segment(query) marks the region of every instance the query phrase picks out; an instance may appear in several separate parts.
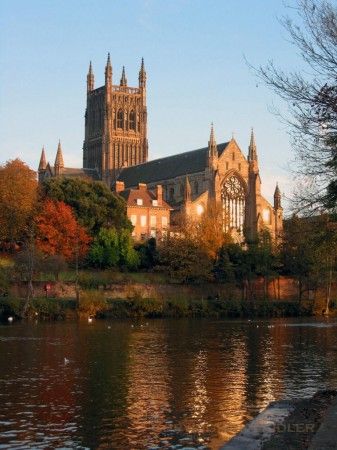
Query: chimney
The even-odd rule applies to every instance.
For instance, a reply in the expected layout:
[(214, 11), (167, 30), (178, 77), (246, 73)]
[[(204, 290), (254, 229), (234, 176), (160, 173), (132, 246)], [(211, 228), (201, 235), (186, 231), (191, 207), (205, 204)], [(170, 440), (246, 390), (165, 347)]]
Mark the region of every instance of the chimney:
[(147, 188), (147, 187), (146, 183), (138, 183), (138, 189), (141, 190), (146, 190)]
[(119, 193), (125, 190), (125, 185), (123, 181), (116, 181), (115, 188), (116, 193)]
[(162, 204), (163, 196), (163, 192), (162, 185), (157, 185), (156, 188), (156, 197), (158, 202), (158, 206), (161, 206)]

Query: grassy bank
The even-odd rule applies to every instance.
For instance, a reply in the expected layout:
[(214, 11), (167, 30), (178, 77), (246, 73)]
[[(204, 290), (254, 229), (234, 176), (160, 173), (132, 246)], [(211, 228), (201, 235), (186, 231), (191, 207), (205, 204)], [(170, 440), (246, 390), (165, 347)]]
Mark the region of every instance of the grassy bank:
[[(32, 299), (29, 311), (29, 317), (37, 317), (47, 320), (63, 320), (69, 318), (93, 316), (99, 318), (114, 318), (118, 319), (133, 318), (197, 317), (210, 318), (262, 318), (307, 316), (312, 315), (312, 311), (309, 307), (301, 306), (297, 302), (277, 301), (258, 301), (250, 302), (238, 300), (212, 298), (208, 299), (194, 299), (181, 297), (172, 299), (161, 300), (136, 297), (127, 299), (106, 299), (100, 291), (85, 291), (81, 293), (79, 306), (74, 299), (68, 299), (38, 298)], [(0, 320), (6, 320), (10, 315), (20, 319), (25, 299), (3, 298), (0, 301)]]

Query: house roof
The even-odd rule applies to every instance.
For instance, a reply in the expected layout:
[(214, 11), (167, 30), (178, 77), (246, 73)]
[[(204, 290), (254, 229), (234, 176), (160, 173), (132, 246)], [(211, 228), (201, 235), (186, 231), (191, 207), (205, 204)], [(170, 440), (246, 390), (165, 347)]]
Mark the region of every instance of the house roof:
[[(136, 186), (138, 182), (149, 183), (174, 178), (180, 176), (201, 172), (205, 170), (207, 163), (208, 147), (198, 149), (175, 155), (154, 160), (134, 166), (123, 168), (118, 177), (118, 181), (123, 181), (126, 187)], [(218, 155), (220, 156), (226, 148), (228, 144), (228, 142), (217, 145)]]
[[(157, 208), (161, 208), (172, 209), (170, 205), (163, 200), (161, 205), (155, 206), (153, 205), (152, 200), (158, 200), (154, 193), (149, 190), (145, 188), (143, 189), (127, 189), (119, 193), (122, 197), (126, 200), (127, 206), (139, 206)], [(143, 205), (137, 205), (137, 199), (143, 199)]]

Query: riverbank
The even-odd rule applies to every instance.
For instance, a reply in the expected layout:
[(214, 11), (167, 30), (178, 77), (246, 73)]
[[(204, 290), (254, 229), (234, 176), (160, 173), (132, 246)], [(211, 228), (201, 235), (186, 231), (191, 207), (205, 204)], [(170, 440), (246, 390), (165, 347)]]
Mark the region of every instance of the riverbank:
[[(35, 298), (31, 299), (27, 315), (32, 318), (38, 317), (43, 320), (63, 320), (89, 317), (120, 319), (164, 318), (262, 318), (312, 316), (312, 310), (309, 305), (301, 305), (297, 302), (268, 300), (264, 301), (247, 301), (214, 297), (204, 298), (197, 298), (184, 296), (168, 297), (164, 299), (146, 298), (136, 296), (125, 299), (115, 298), (106, 298), (102, 291), (85, 291), (80, 294), (79, 303), (73, 298)], [(0, 298), (0, 320), (7, 320), (8, 317), (21, 318), (25, 302), (24, 298)]]

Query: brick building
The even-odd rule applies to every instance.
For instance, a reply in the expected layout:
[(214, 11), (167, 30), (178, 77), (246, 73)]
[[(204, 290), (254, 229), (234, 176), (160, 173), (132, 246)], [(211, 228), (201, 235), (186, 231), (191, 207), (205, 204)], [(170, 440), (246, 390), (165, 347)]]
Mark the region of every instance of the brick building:
[(127, 215), (129, 219), (134, 227), (132, 235), (135, 240), (142, 240), (151, 237), (162, 238), (166, 235), (170, 226), (170, 213), (172, 208), (163, 200), (162, 189), (162, 185), (156, 185), (154, 190), (148, 190), (145, 183), (139, 183), (137, 187), (126, 189), (123, 182), (119, 181), (116, 184), (116, 192), (125, 199), (127, 207)]

